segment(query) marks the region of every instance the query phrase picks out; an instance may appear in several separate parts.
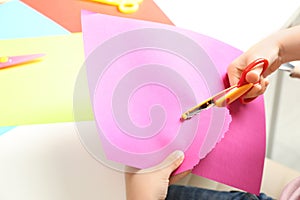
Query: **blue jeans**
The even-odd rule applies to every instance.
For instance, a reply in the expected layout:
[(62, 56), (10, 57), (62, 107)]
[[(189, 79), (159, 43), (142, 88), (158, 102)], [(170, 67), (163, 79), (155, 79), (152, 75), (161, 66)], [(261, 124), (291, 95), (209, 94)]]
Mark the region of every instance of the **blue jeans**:
[(186, 186), (172, 185), (168, 187), (168, 192), (166, 200), (271, 200), (273, 199), (269, 197), (262, 193), (258, 196), (248, 193), (236, 191), (225, 192), (223, 191), (217, 191), (205, 189), (194, 187)]

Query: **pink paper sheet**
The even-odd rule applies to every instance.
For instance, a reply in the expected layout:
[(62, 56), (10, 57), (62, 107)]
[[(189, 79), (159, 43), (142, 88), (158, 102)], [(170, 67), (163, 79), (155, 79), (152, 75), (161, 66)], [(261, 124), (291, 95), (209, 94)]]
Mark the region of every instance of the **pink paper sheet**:
[[(185, 123), (180, 122), (179, 118), (184, 111), (210, 96), (212, 94), (224, 88), (218, 72), (205, 52), (191, 40), (176, 32), (163, 29), (138, 29), (111, 37), (111, 27), (103, 28), (99, 31), (87, 28), (94, 27), (97, 20), (100, 27), (109, 21), (110, 24), (126, 19), (102, 15), (98, 20), (92, 19), (100, 15), (86, 14), (93, 24), (85, 29), (86, 21), (83, 25), (86, 51), (93, 49), (86, 60), (90, 90), (94, 107), (94, 113), (103, 146), (106, 154), (109, 159), (140, 168), (147, 168), (157, 164), (174, 150), (179, 149), (185, 151), (186, 159), (176, 173), (192, 169), (199, 161), (199, 152), (204, 141), (205, 146), (203, 156), (207, 154), (214, 146), (223, 133), (224, 121), (227, 128), (230, 121), (230, 117), (226, 109), (211, 109), (201, 113), (201, 115)], [(189, 54), (194, 47), (190, 60), (183, 59), (181, 54)], [(124, 23), (123, 30), (134, 30), (128, 23)], [(185, 49), (186, 53), (178, 51), (177, 45)], [(109, 33), (109, 40), (101, 40)], [(163, 42), (171, 37), (176, 37), (168, 42)], [(200, 68), (194, 66), (203, 66), (204, 70)], [(121, 27), (120, 23), (114, 27)], [(206, 80), (204, 76), (212, 78)], [(154, 40), (148, 39), (154, 36)], [(173, 41), (177, 42), (175, 47)], [(186, 43), (180, 45), (182, 41)], [(182, 55), (186, 57), (190, 55)]]
[[(181, 113), (201, 101), (224, 88), (224, 81), (226, 88), (226, 68), (230, 61), (239, 55), (240, 51), (228, 45), (203, 35), (171, 26), (149, 22), (91, 13), (83, 11), (82, 16), (82, 25), (85, 53), (87, 57), (86, 65), (91, 97), (94, 108), (94, 113), (103, 146), (109, 159), (137, 167), (144, 168), (157, 164), (170, 153), (177, 149), (185, 150), (185, 160), (176, 173), (191, 169), (203, 158), (200, 165), (195, 168), (193, 173), (255, 193), (259, 192), (264, 158), (265, 127), (263, 101), (261, 97), (247, 106), (234, 105), (233, 111), (239, 109), (238, 115), (234, 112), (233, 119), (225, 138), (215, 147), (218, 142), (223, 138), (231, 120), (228, 110), (224, 108), (213, 108), (202, 113), (189, 121), (183, 123), (179, 121)], [(256, 126), (244, 126), (244, 120), (252, 122), (253, 115), (257, 121)], [(221, 152), (219, 147), (222, 143)]]

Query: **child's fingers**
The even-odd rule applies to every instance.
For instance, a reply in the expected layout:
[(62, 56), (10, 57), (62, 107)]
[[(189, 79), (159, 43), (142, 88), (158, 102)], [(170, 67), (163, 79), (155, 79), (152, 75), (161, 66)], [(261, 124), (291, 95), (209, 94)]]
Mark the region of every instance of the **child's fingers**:
[(262, 77), (261, 78), (262, 74), (261, 76), (263, 69), (263, 64), (258, 64), (260, 65), (255, 66), (252, 70), (247, 73), (246, 77), (246, 81), (250, 83), (255, 83), (259, 82)]
[(191, 173), (192, 170), (187, 170), (189, 171), (185, 171), (176, 175), (172, 176), (171, 176), (169, 180), (170, 180), (169, 183), (169, 184), (173, 184), (180, 180), (186, 176)]
[(245, 99), (250, 98), (254, 98), (258, 96), (263, 94), (266, 90), (268, 85), (269, 85), (269, 81), (267, 79), (263, 79), (263, 77), (260, 81), (260, 83), (255, 84), (251, 90), (244, 96)]
[(139, 169), (127, 166), (126, 167), (126, 172), (133, 173), (148, 173), (160, 170), (165, 170), (170, 171), (170, 175), (176, 168), (180, 167), (179, 166), (183, 161), (184, 157), (184, 153), (181, 151), (177, 150), (172, 153), (162, 161), (162, 162), (155, 166), (145, 169)]
[(234, 62), (232, 63), (231, 63), (227, 69), (228, 76), (229, 80), (231, 86), (237, 84), (239, 82), (241, 75), (242, 71), (244, 67), (240, 68), (238, 68), (242, 66), (238, 65)]
[(259, 69), (255, 69), (251, 70), (251, 71), (247, 73), (246, 77), (246, 81), (249, 83), (256, 83), (260, 80), (260, 76), (261, 70)]
[(170, 174), (176, 169), (180, 166), (184, 159), (184, 153), (181, 151), (176, 151), (174, 152), (167, 157), (159, 166), (161, 167), (165, 167), (164, 171), (165, 170), (168, 171), (169, 175)]

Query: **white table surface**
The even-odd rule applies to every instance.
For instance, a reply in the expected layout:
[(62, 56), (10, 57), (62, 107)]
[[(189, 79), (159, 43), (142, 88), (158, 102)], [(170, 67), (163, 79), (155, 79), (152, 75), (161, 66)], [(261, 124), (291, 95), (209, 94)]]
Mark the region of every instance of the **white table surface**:
[[(124, 180), (122, 174), (106, 167), (90, 156), (81, 144), (73, 123), (58, 123), (42, 125), (20, 126), (0, 136), (0, 200), (7, 200), (51, 200), (113, 199), (125, 199)], [(196, 31), (210, 36), (232, 45), (244, 51), (260, 39), (282, 27), (296, 8), (300, 5), (298, 0), (275, 1), (271, 0), (255, 0), (249, 1), (231, 0), (223, 1), (212, 0), (208, 1), (198, 0), (154, 0), (176, 26)]]

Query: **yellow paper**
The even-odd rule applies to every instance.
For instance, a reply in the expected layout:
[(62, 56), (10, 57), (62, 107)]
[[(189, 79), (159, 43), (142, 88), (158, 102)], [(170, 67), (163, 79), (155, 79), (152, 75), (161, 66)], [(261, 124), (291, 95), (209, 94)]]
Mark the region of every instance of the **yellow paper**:
[[(1, 51), (1, 55), (7, 55), (11, 56), (38, 53), (42, 53), (46, 54), (43, 58), (35, 62), (0, 70), (0, 126), (10, 126), (30, 124), (50, 123), (74, 121), (73, 110), (73, 93), (78, 73), (84, 62), (84, 55), (82, 37), (81, 33), (67, 35), (46, 37), (8, 40), (0, 40)], [(82, 119), (92, 119), (92, 112), (88, 105), (89, 98), (82, 99)]]

